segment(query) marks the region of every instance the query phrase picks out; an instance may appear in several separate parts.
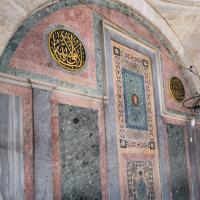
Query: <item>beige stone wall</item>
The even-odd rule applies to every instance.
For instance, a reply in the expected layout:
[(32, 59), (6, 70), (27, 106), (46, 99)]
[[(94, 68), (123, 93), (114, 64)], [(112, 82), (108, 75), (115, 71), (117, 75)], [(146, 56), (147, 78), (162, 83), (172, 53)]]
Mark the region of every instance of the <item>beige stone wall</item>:
[(38, 9), (47, 4), (51, 3), (53, 1), (49, 0), (33, 0), (35, 1), (29, 0), (0, 0), (0, 53), (1, 55), (6, 45), (11, 37), (24, 20)]

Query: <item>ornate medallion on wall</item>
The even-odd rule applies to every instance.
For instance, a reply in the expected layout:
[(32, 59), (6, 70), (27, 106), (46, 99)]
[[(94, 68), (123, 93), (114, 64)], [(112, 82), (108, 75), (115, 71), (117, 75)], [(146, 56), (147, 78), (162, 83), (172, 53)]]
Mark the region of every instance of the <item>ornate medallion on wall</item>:
[(73, 33), (65, 29), (61, 28), (60, 29), (56, 29), (51, 32), (48, 36), (48, 48), (51, 55), (53, 59), (59, 66), (68, 71), (79, 71), (84, 68), (84, 66), (86, 62), (86, 52), (84, 47), (82, 43), (78, 37)]
[(170, 80), (169, 84), (170, 92), (173, 98), (178, 102), (182, 102), (184, 100), (185, 96), (185, 91), (184, 86), (181, 80), (177, 77), (172, 77)]

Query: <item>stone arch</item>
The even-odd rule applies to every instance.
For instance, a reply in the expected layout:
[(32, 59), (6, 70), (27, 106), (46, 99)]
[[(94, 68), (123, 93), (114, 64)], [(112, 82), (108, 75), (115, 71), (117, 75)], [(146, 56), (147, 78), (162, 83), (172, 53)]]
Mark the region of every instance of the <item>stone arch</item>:
[(97, 0), (90, 0), (82, 1), (77, 0), (73, 1), (62, 1), (54, 3), (45, 7), (37, 11), (32, 15), (25, 19), (9, 40), (1, 56), (0, 66), (7, 66), (14, 52), (28, 31), (40, 21), (50, 14), (64, 7), (69, 7), (81, 4), (94, 4), (117, 10), (127, 15), (132, 16), (143, 23), (149, 30), (155, 34), (158, 38), (166, 47), (170, 49), (171, 53), (175, 56), (180, 56), (181, 59), (186, 66), (190, 65), (190, 61), (181, 43), (177, 37), (171, 29), (163, 18), (144, 0), (138, 1), (137, 2), (129, 0), (130, 1), (124, 0), (105, 0), (101, 1)]
[(64, 7), (69, 7), (74, 6), (80, 4), (86, 4), (90, 5), (93, 4), (103, 6), (108, 8), (115, 9), (142, 22), (142, 24), (148, 28), (164, 45), (169, 51), (173, 59), (183, 67), (184, 74), (185, 78), (190, 79), (189, 83), (192, 91), (195, 92), (199, 90), (198, 85), (198, 81), (193, 75), (186, 70), (184, 68), (192, 65), (192, 61), (185, 50), (180, 40), (167, 23), (155, 9), (145, 0), (138, 1), (124, 0), (102, 0), (104, 1), (96, 0), (86, 0), (82, 1), (78, 0), (73, 1), (59, 1), (43, 7), (42, 9), (37, 10), (30, 16), (22, 22), (18, 29), (17, 29), (9, 40), (0, 58), (0, 65), (1, 71), (7, 71), (5, 69), (8, 65), (13, 54), (24, 37), (28, 31), (40, 21), (50, 14)]

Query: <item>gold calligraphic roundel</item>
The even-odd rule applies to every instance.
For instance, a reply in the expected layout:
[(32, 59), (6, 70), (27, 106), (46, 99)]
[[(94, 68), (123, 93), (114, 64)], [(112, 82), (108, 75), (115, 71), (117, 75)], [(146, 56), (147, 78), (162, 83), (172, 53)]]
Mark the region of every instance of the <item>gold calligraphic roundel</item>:
[(170, 81), (170, 91), (172, 96), (176, 101), (181, 102), (184, 100), (185, 96), (185, 90), (183, 84), (180, 79), (176, 77), (172, 77)]
[(49, 34), (48, 43), (48, 47), (51, 54), (51, 55), (56, 62), (58, 64), (64, 69), (71, 71), (77, 71), (82, 69), (83, 68), (86, 61), (86, 54), (85, 49), (82, 43), (76, 35), (71, 32), (64, 29), (56, 29)]

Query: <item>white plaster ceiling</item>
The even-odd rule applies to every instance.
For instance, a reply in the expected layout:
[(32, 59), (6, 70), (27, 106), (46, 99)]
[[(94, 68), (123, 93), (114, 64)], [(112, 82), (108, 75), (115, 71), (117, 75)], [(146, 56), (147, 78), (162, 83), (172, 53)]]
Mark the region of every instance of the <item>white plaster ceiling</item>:
[(17, 29), (25, 19), (38, 9), (47, 4), (53, 2), (50, 0), (0, 0), (0, 55), (1, 55), (8, 41)]
[(186, 5), (200, 5), (200, 0), (159, 0), (161, 1), (169, 3), (172, 3)]
[(179, 39), (184, 47), (185, 50), (191, 59), (194, 64), (198, 69), (198, 70), (200, 74), (200, 18), (200, 0), (147, 0), (148, 3), (153, 6), (156, 11), (160, 13), (160, 14), (166, 21)]

